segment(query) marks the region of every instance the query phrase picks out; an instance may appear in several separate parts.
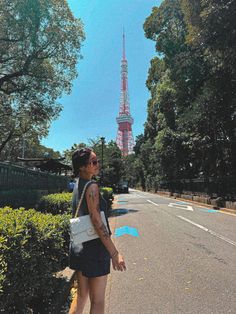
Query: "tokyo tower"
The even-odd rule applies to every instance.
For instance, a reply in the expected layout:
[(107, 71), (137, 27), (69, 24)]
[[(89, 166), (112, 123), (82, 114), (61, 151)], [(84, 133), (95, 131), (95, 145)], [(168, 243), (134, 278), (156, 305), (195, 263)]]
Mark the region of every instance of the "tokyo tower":
[(125, 50), (125, 35), (123, 32), (123, 57), (121, 63), (121, 91), (120, 104), (119, 115), (116, 119), (118, 126), (118, 130), (117, 135), (116, 142), (121, 151), (123, 156), (126, 156), (133, 153), (134, 141), (133, 137), (132, 130), (133, 119), (130, 113), (129, 97), (128, 92), (128, 64), (126, 59)]

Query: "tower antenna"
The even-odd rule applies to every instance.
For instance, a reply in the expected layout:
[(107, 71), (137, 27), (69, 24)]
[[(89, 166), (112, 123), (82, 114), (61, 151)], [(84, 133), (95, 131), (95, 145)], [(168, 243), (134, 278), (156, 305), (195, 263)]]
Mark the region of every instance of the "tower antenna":
[(123, 27), (123, 57), (121, 63), (121, 91), (120, 104), (119, 115), (116, 120), (118, 124), (118, 128), (116, 142), (118, 146), (121, 149), (123, 157), (133, 153), (134, 141), (133, 137), (132, 130), (133, 119), (130, 113), (129, 97), (128, 92), (128, 64), (126, 59), (125, 50), (125, 33)]

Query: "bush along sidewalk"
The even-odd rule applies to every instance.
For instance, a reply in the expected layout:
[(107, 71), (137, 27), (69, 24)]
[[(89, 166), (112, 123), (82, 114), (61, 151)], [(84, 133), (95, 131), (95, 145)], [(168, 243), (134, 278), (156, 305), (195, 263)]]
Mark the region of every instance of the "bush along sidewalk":
[(65, 193), (59, 193), (51, 194), (44, 196), (42, 196), (38, 203), (37, 208), (40, 212), (46, 213), (50, 213), (54, 215), (61, 214), (70, 214), (71, 212), (72, 193), (68, 193), (64, 192)]
[(45, 313), (45, 309), (52, 307), (52, 300), (55, 296), (62, 285), (61, 279), (56, 277), (56, 273), (65, 268), (68, 264), (69, 230), (69, 215), (60, 215), (42, 214), (32, 209), (28, 210), (22, 208), (14, 210), (8, 207), (0, 208), (0, 308), (3, 313)]
[(0, 191), (0, 207), (9, 206), (16, 208), (22, 206), (26, 208), (30, 208), (34, 207), (36, 202), (40, 199), (41, 195), (40, 196), (41, 191), (40, 190), (32, 189), (12, 189), (10, 190)]
[(114, 200), (113, 189), (108, 187), (102, 187), (104, 188), (100, 188), (100, 193), (101, 191), (102, 196), (106, 201), (107, 202), (107, 206), (108, 214), (110, 214), (112, 206), (113, 200)]
[[(71, 212), (72, 193), (57, 193), (55, 194), (51, 194), (44, 196), (42, 196), (38, 203), (37, 210), (38, 210), (43, 213), (50, 213), (54, 215), (67, 213), (65, 214), (70, 214)], [(110, 211), (112, 203), (114, 199), (113, 193), (113, 189), (108, 187), (99, 188), (103, 198), (106, 199), (108, 212)]]
[[(31, 209), (27, 210), (23, 208), (15, 209), (8, 207), (0, 208), (0, 312), (7, 313), (22, 313), (26, 314), (31, 313), (45, 313), (49, 309), (53, 309), (53, 301), (62, 288), (64, 283), (64, 279), (57, 276), (58, 272), (64, 269), (68, 264), (69, 236), (69, 220), (71, 217), (71, 193), (57, 193), (41, 197), (38, 208), (41, 212)], [(101, 188), (102, 197), (108, 202), (108, 209), (110, 209), (113, 199), (113, 190), (110, 188)]]

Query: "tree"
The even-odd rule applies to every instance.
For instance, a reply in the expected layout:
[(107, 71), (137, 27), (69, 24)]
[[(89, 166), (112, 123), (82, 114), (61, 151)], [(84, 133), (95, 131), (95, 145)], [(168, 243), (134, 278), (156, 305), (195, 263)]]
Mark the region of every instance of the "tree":
[(72, 166), (72, 154), (73, 154), (75, 150), (87, 147), (85, 143), (81, 143), (77, 144), (74, 143), (71, 147), (71, 148), (64, 151), (62, 155), (63, 155), (64, 159), (65, 157), (64, 163), (70, 166)]
[(51, 148), (46, 147), (40, 144), (40, 143), (37, 132), (36, 134), (31, 131), (30, 131), (21, 138), (22, 137), (16, 138), (14, 138), (10, 141), (7, 144), (2, 152), (2, 156), (3, 160), (11, 161), (12, 162), (16, 162), (18, 161), (18, 157), (31, 158), (42, 158), (48, 156), (52, 158), (60, 158), (61, 156), (60, 152), (56, 151), (55, 151)]
[[(103, 145), (103, 184), (111, 187), (116, 185), (120, 180), (122, 176), (123, 164), (121, 151), (117, 145), (114, 141), (111, 141), (106, 144), (105, 142)], [(100, 139), (98, 137), (97, 141), (93, 141), (93, 145), (92, 147), (95, 152), (97, 155), (101, 163), (102, 159), (102, 143)]]
[[(123, 171), (123, 164), (122, 155), (120, 150), (117, 145), (113, 140), (108, 143), (104, 143), (103, 146), (103, 185), (112, 186), (116, 185), (120, 181)], [(100, 161), (100, 166), (102, 166), (102, 144), (101, 139), (98, 137), (94, 139), (89, 139), (88, 144), (82, 143), (78, 144), (74, 144), (71, 148), (64, 151), (62, 156), (66, 158), (66, 163), (72, 167), (72, 162), (71, 158), (73, 153), (76, 149), (84, 148), (85, 147), (89, 147), (96, 153), (97, 157)], [(101, 172), (100, 175), (97, 179), (100, 180), (101, 178)]]
[(236, 6), (235, 1), (225, 0), (193, 0), (166, 0), (158, 7), (153, 8), (151, 15), (145, 20), (144, 27), (146, 37), (156, 42), (156, 49), (158, 56), (152, 59), (146, 84), (152, 96), (148, 102), (148, 115), (145, 125), (143, 141), (136, 151), (136, 160), (142, 163), (146, 187), (151, 188), (163, 180), (175, 181), (184, 178), (189, 179), (204, 176), (206, 180), (213, 176), (217, 179), (229, 175), (233, 176), (236, 172), (236, 134), (235, 130), (236, 70), (236, 21), (234, 17)]
[(236, 32), (235, 34), (236, 23), (234, 13), (236, 9), (236, 5), (235, 1), (224, 0), (218, 1), (213, 0), (207, 1), (193, 1), (183, 0), (182, 7), (189, 33), (188, 40), (194, 49), (199, 51), (204, 58), (203, 60), (206, 70), (202, 88), (197, 91), (194, 101), (195, 110), (201, 112), (200, 118), (196, 126), (197, 133), (202, 133), (202, 138), (205, 144), (201, 143), (201, 151), (206, 157), (207, 164), (203, 166), (203, 172), (207, 175), (213, 175), (219, 177), (227, 175), (235, 175), (236, 171), (236, 117), (235, 113), (236, 87)]
[(2, 0), (0, 6), (0, 19), (1, 23), (0, 36), (0, 146), (0, 154), (8, 142), (14, 138), (18, 139), (28, 132), (33, 129), (38, 134), (39, 138), (46, 135), (51, 121), (57, 117), (61, 109), (60, 105), (55, 100), (61, 96), (63, 92), (71, 92), (72, 81), (77, 75), (76, 68), (76, 64), (80, 56), (79, 52), (84, 35), (81, 21), (73, 16), (66, 1), (64, 0)]

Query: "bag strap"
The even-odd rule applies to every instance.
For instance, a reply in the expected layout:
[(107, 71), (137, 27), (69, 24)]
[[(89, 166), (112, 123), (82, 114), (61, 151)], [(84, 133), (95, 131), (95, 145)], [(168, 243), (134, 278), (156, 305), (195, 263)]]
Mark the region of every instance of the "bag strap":
[[(80, 207), (84, 197), (85, 192), (87, 187), (92, 181), (88, 181), (85, 185), (83, 189), (83, 190), (80, 200), (79, 198), (79, 203), (77, 207), (76, 214), (75, 212), (75, 216), (76, 218), (79, 212)], [(78, 193), (79, 191), (79, 178), (78, 180)]]

